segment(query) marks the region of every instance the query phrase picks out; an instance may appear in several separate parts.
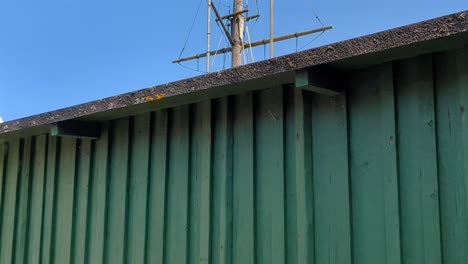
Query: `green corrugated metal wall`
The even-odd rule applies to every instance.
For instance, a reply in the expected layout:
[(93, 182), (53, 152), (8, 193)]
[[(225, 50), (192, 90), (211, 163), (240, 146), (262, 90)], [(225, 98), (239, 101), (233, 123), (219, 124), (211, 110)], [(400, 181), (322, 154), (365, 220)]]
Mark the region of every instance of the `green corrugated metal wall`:
[(106, 124), (102, 138), (96, 141), (49, 137), (45, 135), (10, 141), (0, 147), (0, 206), (0, 263), (165, 263), (175, 264), (198, 263), (295, 263), (372, 264), (427, 263), (468, 264), (468, 122), (465, 115), (468, 104), (468, 48), (398, 61), (352, 72), (347, 94), (333, 98), (311, 94), (291, 87), (281, 87), (115, 120)]

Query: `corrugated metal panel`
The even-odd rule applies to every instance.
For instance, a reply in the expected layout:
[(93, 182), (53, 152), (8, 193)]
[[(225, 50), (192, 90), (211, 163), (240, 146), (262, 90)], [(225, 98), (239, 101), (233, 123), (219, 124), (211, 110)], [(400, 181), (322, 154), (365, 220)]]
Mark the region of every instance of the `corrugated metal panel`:
[(0, 146), (0, 263), (297, 263), (353, 263), (366, 264), (431, 263), (462, 264), (468, 261), (468, 127), (464, 112), (468, 104), (468, 48), (389, 63), (353, 72), (347, 94), (333, 98), (310, 94), (291, 87), (280, 87), (111, 121), (105, 124), (102, 138), (96, 141), (40, 136), (14, 140)]

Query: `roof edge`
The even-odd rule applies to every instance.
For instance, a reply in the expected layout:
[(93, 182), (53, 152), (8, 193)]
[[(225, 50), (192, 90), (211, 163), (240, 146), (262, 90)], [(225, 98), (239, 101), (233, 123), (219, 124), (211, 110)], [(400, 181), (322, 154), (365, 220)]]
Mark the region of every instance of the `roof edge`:
[[(365, 66), (370, 63), (359, 63), (353, 66), (349, 61), (355, 57), (375, 56), (375, 54), (437, 40), (463, 35), (463, 45), (468, 44), (468, 10), (457, 13), (417, 23), (311, 49), (222, 71), (173, 82), (102, 99), (58, 110), (19, 119), (0, 124), (0, 139), (17, 135), (34, 134), (43, 133), (48, 126), (58, 122), (74, 119), (81, 119), (85, 118), (96, 119), (107, 117), (116, 117), (120, 114), (112, 115), (112, 112), (121, 113), (128, 110), (128, 115), (137, 112), (152, 111), (158, 109), (210, 98), (214, 98), (257, 89), (265, 88), (269, 85), (274, 85), (273, 81), (291, 82), (291, 73), (297, 70), (323, 64), (335, 64), (340, 67), (348, 67)], [(395, 54), (387, 54), (387, 60), (395, 58)], [(428, 48), (426, 52), (435, 52), (434, 48)], [(29, 134), (21, 130), (30, 130)]]

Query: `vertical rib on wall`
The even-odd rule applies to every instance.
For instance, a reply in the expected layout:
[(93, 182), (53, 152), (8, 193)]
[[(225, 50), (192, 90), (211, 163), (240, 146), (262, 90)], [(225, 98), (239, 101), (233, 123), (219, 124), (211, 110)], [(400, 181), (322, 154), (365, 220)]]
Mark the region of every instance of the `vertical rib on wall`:
[(468, 128), (465, 113), (468, 102), (468, 48), (378, 65), (352, 72), (346, 94), (334, 97), (316, 95), (287, 86), (213, 100), (105, 122), (102, 138), (96, 141), (67, 138), (56, 138), (45, 135), (14, 140), (0, 146), (0, 263), (211, 263), (222, 264), (245, 263), (377, 263), (398, 264), (402, 263), (465, 264), (468, 260)]

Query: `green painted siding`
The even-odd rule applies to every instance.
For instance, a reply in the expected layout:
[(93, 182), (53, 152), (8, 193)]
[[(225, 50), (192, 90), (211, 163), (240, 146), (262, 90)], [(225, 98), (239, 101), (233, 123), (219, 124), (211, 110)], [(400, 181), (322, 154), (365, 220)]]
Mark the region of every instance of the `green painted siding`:
[(345, 94), (334, 97), (322, 96), (288, 86), (272, 88), (105, 122), (102, 137), (95, 141), (42, 135), (9, 141), (0, 147), (0, 264), (19, 263), (75, 263), (248, 264), (270, 263), (365, 264), (468, 264), (468, 123), (466, 113), (468, 106), (468, 47), (443, 53), (427, 55), (351, 71)]

